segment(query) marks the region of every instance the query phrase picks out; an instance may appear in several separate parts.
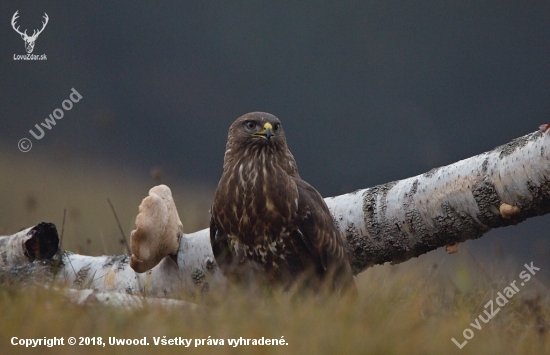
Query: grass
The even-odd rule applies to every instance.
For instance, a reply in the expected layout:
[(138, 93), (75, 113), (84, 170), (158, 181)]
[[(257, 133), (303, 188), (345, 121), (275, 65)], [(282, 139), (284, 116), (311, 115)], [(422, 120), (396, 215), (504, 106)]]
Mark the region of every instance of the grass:
[[(479, 331), (469, 325), (484, 310), (483, 306), (518, 276), (523, 264), (475, 260), (463, 247), (459, 254), (450, 256), (439, 250), (402, 264), (372, 267), (357, 277), (359, 296), (357, 300), (347, 302), (320, 296), (299, 297), (277, 294), (261, 298), (243, 291), (213, 292), (200, 311), (148, 307), (131, 311), (98, 306), (79, 306), (69, 303), (57, 292), (40, 288), (25, 288), (9, 283), (0, 283), (0, 354), (163, 354), (167, 353), (242, 354), (481, 354), (550, 354), (548, 331), (550, 316), (549, 292), (535, 277), (523, 288)], [(107, 203), (107, 197), (113, 202), (127, 234), (132, 228), (138, 205), (154, 182), (148, 175), (141, 177), (124, 171), (95, 169), (91, 164), (63, 166), (42, 160), (22, 162), (6, 154), (0, 156), (0, 233), (10, 233), (43, 220), (55, 222), (60, 229), (64, 207), (68, 210), (65, 232), (66, 248), (94, 255), (123, 252), (118, 229)], [(207, 212), (212, 191), (205, 187), (167, 181), (173, 192), (186, 232), (207, 227)], [(101, 337), (104, 343), (111, 337), (136, 339), (146, 337), (150, 346), (68, 346), (29, 348), (9, 344), (13, 336), (20, 338), (65, 337)], [(225, 345), (190, 347), (153, 345), (153, 337), (197, 339), (224, 339)], [(230, 346), (227, 339), (258, 338), (280, 339), (284, 336), (287, 346)], [(464, 328), (472, 328), (474, 337), (460, 350), (451, 340), (464, 341)]]
[[(212, 295), (210, 299), (200, 311), (148, 308), (130, 311), (98, 306), (78, 306), (66, 302), (59, 293), (38, 288), (25, 288), (5, 284), (0, 287), (0, 348), (8, 354), (28, 353), (53, 354), (130, 354), (168, 353), (235, 354), (442, 354), (541, 354), (550, 353), (546, 320), (550, 319), (550, 302), (543, 289), (532, 283), (530, 288), (521, 290), (479, 331), (469, 325), (482, 310), (487, 301), (494, 298), (509, 282), (498, 275), (490, 275), (500, 280), (500, 284), (495, 287), (483, 276), (464, 265), (460, 266), (451, 274), (443, 268), (435, 268), (427, 257), (397, 266), (377, 266), (363, 273), (357, 278), (360, 297), (356, 300), (344, 302), (334, 298), (314, 296), (300, 298), (277, 294), (262, 298), (237, 290)], [(9, 345), (12, 336), (23, 338), (67, 337), (101, 337), (105, 343), (109, 337), (133, 339), (147, 337), (150, 346), (70, 346), (30, 349)], [(153, 346), (153, 337), (200, 339), (224, 339), (225, 346), (193, 346), (185, 350), (178, 346)], [(282, 335), (288, 344), (283, 346), (229, 346), (226, 339), (251, 338), (281, 339)], [(467, 327), (473, 329), (475, 335), (462, 350), (451, 342), (452, 337), (463, 342), (462, 332)]]

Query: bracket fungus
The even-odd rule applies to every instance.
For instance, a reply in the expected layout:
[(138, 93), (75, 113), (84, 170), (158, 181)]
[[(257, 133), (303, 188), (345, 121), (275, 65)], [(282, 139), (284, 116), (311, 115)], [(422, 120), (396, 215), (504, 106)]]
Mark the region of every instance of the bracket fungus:
[(130, 266), (138, 273), (146, 272), (158, 264), (164, 257), (169, 256), (176, 262), (176, 257), (183, 232), (183, 227), (178, 214), (170, 189), (165, 185), (159, 185), (149, 189), (149, 195), (142, 202), (139, 207), (139, 213), (136, 218), (136, 228), (131, 234), (131, 240), (130, 244), (132, 253), (130, 262)]
[(504, 219), (510, 219), (521, 212), (520, 208), (516, 206), (507, 204), (506, 203), (502, 203), (499, 208), (499, 211), (501, 215)]
[(454, 243), (456, 244), (452, 244), (446, 245), (446, 252), (449, 254), (454, 254), (459, 252), (459, 243)]

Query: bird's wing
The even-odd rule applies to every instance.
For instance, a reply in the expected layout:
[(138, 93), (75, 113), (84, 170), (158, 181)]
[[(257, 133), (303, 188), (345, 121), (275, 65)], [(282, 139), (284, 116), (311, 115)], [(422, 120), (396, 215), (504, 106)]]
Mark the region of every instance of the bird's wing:
[(325, 270), (330, 267), (338, 266), (342, 261), (347, 262), (345, 251), (344, 243), (336, 227), (335, 222), (325, 202), (319, 193), (310, 185), (306, 182), (297, 178), (293, 178), (297, 186), (299, 195), (298, 206), (298, 219), (299, 223), (298, 227), (304, 242), (308, 247), (314, 256), (319, 258), (320, 263)]
[(210, 238), (213, 254), (215, 258), (217, 263), (223, 271), (223, 270), (227, 265), (231, 265), (232, 261), (232, 254), (228, 243), (228, 239), (227, 234), (225, 234), (217, 224), (214, 217), (211, 215), (210, 224)]

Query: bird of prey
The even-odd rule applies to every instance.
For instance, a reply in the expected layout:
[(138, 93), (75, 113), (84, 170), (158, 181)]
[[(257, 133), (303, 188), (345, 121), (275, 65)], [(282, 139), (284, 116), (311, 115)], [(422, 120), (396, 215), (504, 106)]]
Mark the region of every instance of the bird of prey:
[(252, 112), (239, 118), (230, 126), (224, 159), (223, 172), (211, 207), (210, 238), (214, 256), (223, 273), (231, 280), (238, 282), (247, 282), (258, 279), (268, 285), (278, 285), (286, 289), (299, 280), (315, 289), (324, 286), (333, 291), (356, 290), (343, 239), (327, 206), (320, 194), (310, 185), (299, 177), (296, 161), (287, 146), (284, 130), (278, 118), (268, 113)]

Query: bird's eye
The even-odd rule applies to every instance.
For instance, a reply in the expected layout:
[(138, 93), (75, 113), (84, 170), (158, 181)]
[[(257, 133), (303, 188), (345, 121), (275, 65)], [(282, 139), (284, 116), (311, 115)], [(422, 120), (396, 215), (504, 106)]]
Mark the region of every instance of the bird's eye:
[(273, 126), (273, 130), (274, 132), (278, 132), (280, 128), (281, 124), (280, 126), (280, 123), (275, 123)]
[(245, 123), (245, 127), (249, 130), (253, 130), (256, 126), (256, 123), (252, 121), (248, 121)]

